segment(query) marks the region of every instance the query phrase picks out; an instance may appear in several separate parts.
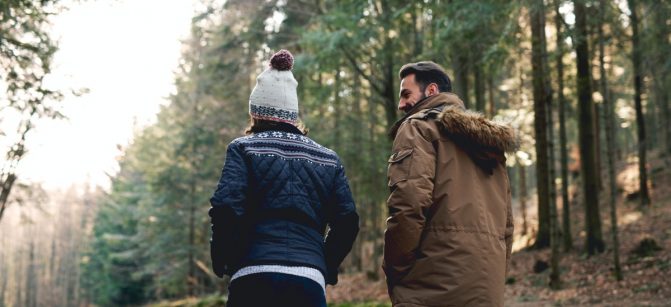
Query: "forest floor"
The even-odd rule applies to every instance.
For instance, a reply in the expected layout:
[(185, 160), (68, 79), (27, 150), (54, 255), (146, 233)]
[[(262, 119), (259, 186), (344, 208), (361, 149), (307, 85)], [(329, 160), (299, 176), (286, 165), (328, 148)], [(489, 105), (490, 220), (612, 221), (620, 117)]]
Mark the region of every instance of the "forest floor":
[[(533, 243), (528, 237), (517, 235), (516, 240), (523, 244), (519, 251), (514, 252), (505, 292), (505, 306), (671, 306), (671, 277), (664, 276), (671, 273), (671, 169), (660, 159), (652, 158), (650, 162), (652, 205), (648, 209), (640, 210), (638, 199), (630, 196), (638, 190), (638, 171), (636, 161), (631, 161), (621, 166), (618, 176), (619, 199), (617, 205), (621, 266), (624, 279), (618, 283), (613, 275), (614, 268), (610, 216), (610, 208), (607, 201), (607, 187), (602, 195), (600, 210), (602, 218), (603, 237), (606, 244), (606, 252), (589, 257), (583, 247), (584, 239), (583, 207), (575, 204), (572, 208), (574, 247), (572, 251), (561, 255), (560, 267), (561, 289), (552, 291), (549, 287), (549, 268), (536, 274), (534, 267), (538, 261), (549, 263), (550, 249), (532, 250), (523, 246)], [(327, 298), (330, 306), (390, 306), (384, 280), (370, 281), (364, 273), (341, 275), (338, 285), (328, 288)], [(653, 239), (656, 247), (649, 247), (642, 252), (639, 247), (644, 239)], [(527, 212), (535, 215), (535, 209)]]

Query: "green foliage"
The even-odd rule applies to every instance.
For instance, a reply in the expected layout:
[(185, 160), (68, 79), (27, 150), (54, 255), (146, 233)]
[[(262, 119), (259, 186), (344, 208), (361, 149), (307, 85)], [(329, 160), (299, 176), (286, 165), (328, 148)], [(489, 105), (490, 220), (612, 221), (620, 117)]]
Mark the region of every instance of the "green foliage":
[(9, 195), (17, 178), (16, 170), (26, 151), (25, 146), (27, 135), (32, 129), (36, 120), (43, 117), (52, 118), (62, 118), (54, 103), (62, 99), (62, 94), (45, 86), (44, 79), (50, 73), (52, 57), (57, 49), (56, 43), (47, 34), (48, 17), (56, 11), (54, 3), (59, 1), (10, 0), (0, 2), (0, 92), (0, 150), (4, 159), (0, 164), (0, 221), (6, 208)]
[(134, 168), (133, 161), (122, 161), (122, 170), (115, 179), (113, 183), (113, 189), (101, 206), (96, 216), (93, 233), (94, 237), (89, 250), (85, 251), (82, 263), (82, 283), (90, 299), (97, 304), (103, 306), (123, 305), (141, 302), (145, 299), (145, 288), (148, 283), (148, 278), (135, 274), (140, 270), (142, 263), (142, 258), (138, 256), (141, 244), (135, 236), (138, 228), (138, 213), (136, 206), (146, 193), (140, 174)]

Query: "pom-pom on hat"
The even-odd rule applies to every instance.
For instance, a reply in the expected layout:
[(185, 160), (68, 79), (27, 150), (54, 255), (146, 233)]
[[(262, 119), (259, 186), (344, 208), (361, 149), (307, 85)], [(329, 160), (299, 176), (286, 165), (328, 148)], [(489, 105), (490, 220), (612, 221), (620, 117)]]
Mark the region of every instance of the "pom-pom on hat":
[(296, 124), (298, 120), (298, 102), (296, 90), (297, 83), (291, 71), (293, 64), (293, 56), (288, 50), (280, 50), (271, 57), (269, 67), (258, 76), (256, 80), (256, 85), (252, 91), (249, 101), (249, 113), (254, 118)]

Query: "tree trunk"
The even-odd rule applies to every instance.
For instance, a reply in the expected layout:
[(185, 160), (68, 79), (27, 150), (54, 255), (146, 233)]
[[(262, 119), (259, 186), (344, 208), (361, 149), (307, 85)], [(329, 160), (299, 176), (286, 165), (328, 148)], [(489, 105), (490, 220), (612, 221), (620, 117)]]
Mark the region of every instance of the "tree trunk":
[[(663, 139), (663, 150), (666, 154), (667, 158), (671, 158), (671, 109), (669, 105), (669, 88), (671, 88), (671, 77), (669, 77), (671, 70), (668, 66), (658, 65), (653, 66), (654, 74), (653, 79), (655, 86), (657, 104), (661, 112), (661, 131)], [(664, 63), (668, 58), (668, 53), (671, 49), (671, 45), (668, 39), (671, 30), (667, 24), (667, 19), (670, 12), (667, 6), (658, 3), (652, 11), (654, 23), (654, 34), (655, 40), (658, 44), (654, 57), (654, 63)]]
[(334, 108), (333, 120), (334, 118), (333, 141), (333, 149), (337, 152), (341, 152), (341, 145), (342, 133), (341, 133), (342, 109), (340, 95), (339, 95), (341, 84), (340, 72), (340, 68), (335, 70), (334, 81), (334, 98), (333, 102)]
[(525, 166), (518, 162), (519, 176), (519, 187), (520, 191), (519, 195), (520, 203), (520, 209), (522, 213), (522, 218), (523, 222), (521, 235), (526, 235), (528, 229), (526, 213), (527, 192), (526, 185), (526, 171)]
[(493, 74), (490, 73), (487, 77), (487, 83), (489, 106), (489, 110), (488, 117), (491, 118), (495, 116), (496, 112), (496, 103), (494, 95), (495, 89), (493, 78)]
[(422, 18), (423, 14), (421, 6), (415, 6), (415, 8), (410, 11), (412, 19), (413, 27), (412, 26), (413, 32), (413, 36), (414, 48), (413, 55), (420, 55), (423, 53), (424, 41), (423, 42), (424, 34), (423, 36), (424, 31), (422, 22)]
[(544, 90), (547, 115), (547, 133), (548, 173), (549, 205), (550, 215), (550, 232), (551, 240), (550, 287), (555, 290), (560, 288), (559, 267), (559, 235), (560, 231), (557, 217), (556, 202), (556, 187), (555, 180), (556, 176), (554, 163), (555, 159), (554, 150), (554, 128), (552, 95), (551, 78), (547, 54), (547, 46), (544, 31), (546, 22), (543, 1), (540, 0), (536, 2), (539, 6), (542, 30), (542, 58), (544, 85)]
[[(380, 211), (375, 197), (371, 197), (369, 200), (368, 207), (370, 207), (369, 224), (369, 241), (373, 243), (373, 250), (372, 261), (373, 263), (372, 272), (375, 278), (379, 278), (377, 274), (381, 256), (382, 256), (381, 252), (382, 248), (378, 248), (377, 243), (378, 237), (378, 215), (380, 215)], [(376, 133), (374, 132), (378, 122), (377, 113), (375, 110), (375, 105), (371, 103), (369, 98), (368, 104), (369, 122), (369, 157), (377, 157)], [(375, 163), (371, 161), (368, 166), (369, 167), (368, 172), (370, 188), (378, 186), (378, 174)]]
[(585, 212), (586, 240), (586, 249), (590, 255), (603, 251), (605, 247), (602, 237), (599, 203), (595, 157), (594, 114), (594, 108), (591, 98), (589, 55), (587, 37), (585, 6), (583, 0), (574, 0), (576, 24), (576, 36), (574, 40), (576, 44), (577, 70), (577, 86), (579, 102), (579, 131), (580, 163)]
[[(356, 167), (362, 168), (365, 165), (364, 158), (357, 153), (364, 153), (365, 151), (363, 139), (363, 133), (367, 129), (364, 125), (366, 121), (363, 117), (363, 113), (361, 95), (361, 84), (362, 80), (355, 75), (352, 83), (353, 111), (355, 131), (353, 133), (354, 153), (358, 156), (353, 160), (358, 162)], [(367, 238), (367, 233), (362, 233), (357, 238), (355, 246), (352, 251), (352, 258), (358, 272), (363, 270), (361, 253), (363, 244)], [(361, 197), (362, 189), (361, 178), (358, 180), (351, 180), (351, 181), (355, 195), (359, 195), (356, 202), (360, 204), (363, 197)], [(362, 216), (362, 231), (366, 229), (365, 225), (367, 216)], [(366, 210), (362, 208), (362, 212), (366, 212)]]
[(599, 48), (600, 88), (603, 99), (604, 109), (602, 115), (603, 121), (605, 125), (605, 130), (607, 153), (607, 159), (609, 179), (609, 198), (611, 221), (611, 231), (613, 243), (613, 251), (615, 271), (615, 276), (618, 281), (622, 281), (622, 274), (619, 257), (619, 246), (617, 225), (616, 202), (617, 195), (616, 176), (614, 157), (615, 146), (614, 145), (614, 115), (609, 93), (606, 74), (605, 65), (604, 37), (603, 30), (605, 22), (605, 11), (606, 7), (604, 0), (600, 0), (600, 4), (601, 23), (598, 28)]
[(602, 169), (601, 165), (602, 165), (601, 159), (602, 155), (601, 140), (600, 130), (601, 132), (601, 112), (602, 114), (601, 108), (599, 104), (594, 104), (594, 112), (595, 110), (594, 122), (595, 132), (594, 130), (595, 140), (595, 162), (597, 186), (600, 192), (603, 190), (603, 183), (601, 179), (602, 173)]
[(645, 122), (641, 98), (642, 92), (642, 79), (640, 45), (640, 40), (638, 32), (638, 18), (636, 10), (636, 4), (635, 0), (628, 0), (629, 7), (631, 12), (630, 21), (632, 29), (632, 55), (634, 79), (634, 88), (635, 92), (634, 96), (636, 115), (638, 142), (639, 168), (639, 190), (640, 204), (641, 208), (650, 206), (650, 198), (647, 186), (646, 155), (646, 141)]
[(453, 60), (455, 73), (456, 77), (456, 82), (455, 86), (456, 94), (461, 98), (465, 106), (468, 110), (470, 108), (469, 95), (469, 89), (468, 74), (469, 70), (468, 59), (468, 55), (461, 52), (458, 52), (456, 56), (454, 56)]
[(8, 198), (14, 183), (17, 177), (12, 172), (8, 174), (0, 174), (4, 180), (0, 183), (0, 222), (7, 207)]
[(570, 206), (568, 192), (568, 159), (567, 140), (565, 123), (566, 101), (563, 92), (564, 87), (563, 80), (563, 66), (564, 44), (562, 30), (562, 25), (563, 21), (559, 11), (559, 1), (555, 2), (555, 15), (556, 39), (557, 49), (556, 64), (558, 79), (558, 85), (557, 94), (559, 105), (559, 122), (560, 146), (561, 168), (561, 185), (562, 201), (563, 231), (563, 248), (566, 253), (572, 249), (572, 238), (570, 220)]
[(530, 12), (532, 35), (532, 63), (533, 85), (534, 109), (535, 115), (534, 128), (536, 141), (535, 146), (537, 158), (537, 180), (538, 208), (538, 232), (534, 248), (544, 248), (550, 246), (550, 214), (548, 152), (547, 119), (547, 92), (545, 78), (546, 74), (543, 63), (545, 46), (545, 40), (544, 29), (545, 25), (544, 18), (543, 4), (542, 0), (536, 0), (531, 3)]
[(0, 306), (5, 306), (7, 305), (5, 301), (5, 295), (7, 287), (8, 279), (8, 268), (9, 264), (5, 258), (9, 258), (5, 254), (7, 247), (5, 240), (5, 236), (2, 237), (2, 242), (3, 250), (0, 250)]
[(35, 280), (35, 250), (34, 243), (35, 242), (31, 241), (29, 247), (29, 253), (28, 262), (26, 266), (25, 287), (25, 301), (24, 306), (29, 307), (33, 307), (37, 306), (35, 299), (36, 299), (37, 286)]
[(474, 71), (475, 91), (476, 104), (475, 108), (478, 112), (485, 113), (485, 83), (483, 74), (483, 70), (480, 64), (476, 63), (473, 67)]

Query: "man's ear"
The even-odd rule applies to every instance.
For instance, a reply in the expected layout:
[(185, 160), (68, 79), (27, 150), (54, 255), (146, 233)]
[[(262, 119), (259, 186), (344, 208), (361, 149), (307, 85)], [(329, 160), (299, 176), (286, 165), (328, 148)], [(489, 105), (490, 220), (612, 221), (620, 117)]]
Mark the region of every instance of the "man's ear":
[(438, 85), (435, 83), (430, 83), (426, 88), (425, 96), (427, 96), (427, 97), (435, 95), (439, 93)]

